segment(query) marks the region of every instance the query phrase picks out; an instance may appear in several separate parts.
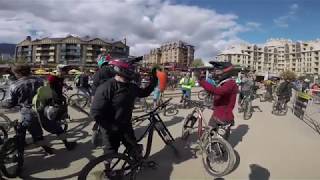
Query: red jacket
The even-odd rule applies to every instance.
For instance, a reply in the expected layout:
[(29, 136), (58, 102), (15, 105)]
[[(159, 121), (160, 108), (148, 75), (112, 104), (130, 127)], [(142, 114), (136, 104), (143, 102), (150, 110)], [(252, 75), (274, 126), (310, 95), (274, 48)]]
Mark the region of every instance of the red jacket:
[(214, 104), (213, 102), (214, 107), (213, 118), (217, 118), (221, 121), (226, 122), (232, 122), (234, 119), (233, 110), (235, 106), (237, 94), (238, 92), (238, 87), (234, 79), (228, 79), (223, 81), (216, 87), (212, 86), (211, 84), (204, 80), (200, 81), (200, 86), (201, 86), (207, 91), (213, 94), (214, 96)]

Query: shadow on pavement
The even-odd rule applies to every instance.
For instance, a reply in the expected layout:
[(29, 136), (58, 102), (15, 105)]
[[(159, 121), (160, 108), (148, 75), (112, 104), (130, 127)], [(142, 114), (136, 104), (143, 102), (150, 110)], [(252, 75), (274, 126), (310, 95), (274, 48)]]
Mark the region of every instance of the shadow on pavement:
[(312, 118), (306, 114), (302, 117), (304, 118), (299, 118), (313, 130), (320, 135), (320, 121), (318, 121)]
[(248, 131), (249, 129), (248, 125), (243, 124), (239, 125), (238, 124), (237, 128), (231, 130), (231, 132), (228, 142), (229, 140), (230, 145), (234, 148), (235, 148), (237, 144), (238, 145), (240, 141), (242, 141), (243, 138)]
[(250, 164), (250, 171), (251, 169), (249, 176), (249, 180), (269, 180), (270, 176), (270, 174), (269, 170), (259, 165), (255, 164)]
[[(47, 155), (40, 150), (40, 147), (38, 152), (25, 152), (25, 162), (23, 172), (21, 176), (23, 179), (45, 180), (72, 179), (76, 179), (78, 172), (71, 174), (54, 178), (44, 178), (46, 177), (41, 178), (31, 177), (35, 174), (51, 170), (57, 170), (64, 169), (70, 167), (71, 163), (83, 158), (92, 159), (96, 157), (92, 155), (94, 149), (91, 143), (91, 137), (87, 141), (79, 143), (75, 149), (71, 151), (67, 151), (64, 146), (60, 149), (56, 149), (54, 155)], [(68, 137), (70, 137), (71, 141), (75, 140), (76, 141), (82, 139), (82, 140), (91, 136), (88, 132), (83, 129), (90, 125), (91, 121), (85, 121), (68, 130)], [(55, 140), (57, 139), (55, 135), (49, 135), (45, 137), (49, 140)], [(53, 144), (63, 144), (58, 140), (59, 143), (50, 143)], [(58, 174), (55, 176), (59, 176)]]
[(175, 164), (179, 164), (193, 158), (196, 158), (195, 154), (194, 149), (192, 149), (188, 143), (180, 138), (177, 138), (173, 143), (173, 145), (176, 149), (178, 153), (175, 153), (173, 150), (170, 146), (166, 146), (162, 149), (149, 157), (149, 159), (155, 161), (158, 165), (156, 170), (149, 169), (145, 169), (139, 174), (138, 175), (137, 179), (146, 180), (156, 179), (167, 180), (171, 179), (170, 177), (173, 170), (174, 163)]
[(263, 112), (259, 106), (252, 106), (252, 111), (254, 112), (258, 112), (254, 109), (257, 109), (259, 113), (260, 112)]

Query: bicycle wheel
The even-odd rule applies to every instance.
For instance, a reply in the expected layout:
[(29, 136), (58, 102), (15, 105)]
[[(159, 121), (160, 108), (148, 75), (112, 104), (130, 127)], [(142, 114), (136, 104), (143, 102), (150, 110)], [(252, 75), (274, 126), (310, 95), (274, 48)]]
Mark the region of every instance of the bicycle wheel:
[(2, 126), (5, 130), (6, 132), (10, 132), (9, 131), (11, 127), (11, 121), (9, 117), (8, 118), (5, 114), (1, 114), (0, 112), (0, 126)]
[(281, 115), (286, 115), (288, 111), (288, 107), (286, 102), (282, 102), (281, 105)]
[(22, 169), (23, 163), (23, 158), (18, 151), (17, 143), (16, 142), (16, 138), (11, 138), (7, 140), (2, 147), (0, 153), (0, 168), (4, 176), (5, 176), (9, 178), (13, 178), (17, 177), (20, 173)]
[(208, 173), (216, 177), (220, 177), (225, 175), (229, 173), (233, 170), (236, 160), (236, 156), (234, 151), (232, 147), (225, 139), (219, 137), (217, 138), (212, 138), (203, 146), (202, 161), (205, 168)]
[(0, 88), (0, 101), (4, 100), (6, 92), (4, 89)]
[[(137, 168), (131, 159), (127, 156), (123, 154), (113, 153), (115, 154), (105, 154), (96, 158), (92, 160), (82, 168), (82, 169), (79, 173), (78, 180), (97, 179), (103, 179), (107, 176), (111, 179), (127, 179), (132, 180), (136, 179), (136, 176)], [(109, 162), (111, 164), (110, 165), (107, 172), (106, 171), (105, 162)]]
[(88, 96), (81, 94), (75, 94), (71, 95), (68, 99), (68, 104), (73, 105), (75, 105), (82, 108), (85, 108), (89, 101), (90, 96), (89, 98)]
[(3, 126), (0, 126), (0, 145), (3, 145), (4, 143), (8, 138), (8, 133), (7, 132)]
[(208, 93), (204, 90), (202, 90), (198, 92), (198, 96), (199, 100), (203, 100), (207, 97)]
[(172, 104), (170, 103), (165, 107), (163, 112), (164, 116), (172, 116), (177, 115), (179, 111), (178, 110), (178, 109), (175, 104)]

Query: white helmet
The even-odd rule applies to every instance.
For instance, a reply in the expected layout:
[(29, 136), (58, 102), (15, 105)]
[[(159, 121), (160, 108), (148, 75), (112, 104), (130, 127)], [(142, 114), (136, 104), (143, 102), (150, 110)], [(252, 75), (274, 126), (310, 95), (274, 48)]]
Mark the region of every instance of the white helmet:
[(306, 82), (310, 82), (310, 80), (308, 79), (303, 80)]

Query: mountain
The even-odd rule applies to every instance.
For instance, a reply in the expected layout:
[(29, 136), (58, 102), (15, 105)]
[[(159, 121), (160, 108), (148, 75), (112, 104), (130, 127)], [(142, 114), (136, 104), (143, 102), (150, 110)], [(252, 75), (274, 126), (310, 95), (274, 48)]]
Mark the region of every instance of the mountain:
[(14, 55), (16, 44), (0, 43), (0, 54), (10, 54), (12, 56)]

